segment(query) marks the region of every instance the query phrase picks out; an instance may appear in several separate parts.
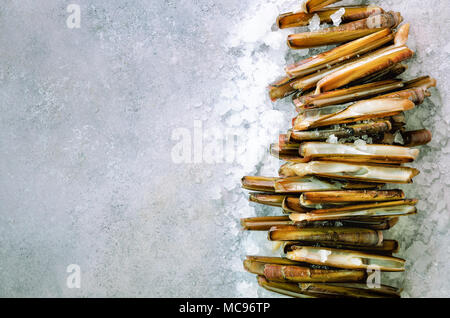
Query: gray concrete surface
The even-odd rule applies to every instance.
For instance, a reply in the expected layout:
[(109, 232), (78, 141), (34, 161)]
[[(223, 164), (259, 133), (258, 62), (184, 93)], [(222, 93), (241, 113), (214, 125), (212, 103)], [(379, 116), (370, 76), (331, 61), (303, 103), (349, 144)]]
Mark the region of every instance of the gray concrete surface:
[[(271, 247), (261, 235), (240, 232), (239, 217), (276, 213), (274, 209), (262, 208), (246, 202), (246, 193), (239, 188), (240, 176), (248, 174), (275, 175), (279, 162), (266, 156), (266, 147), (293, 116), (292, 106), (285, 100), (272, 105), (265, 93), (265, 85), (282, 72), (283, 65), (309, 52), (289, 53), (284, 42), (286, 34), (271, 27), (277, 14), (298, 7), (297, 1), (254, 0), (134, 1), (118, 0), (22, 1), (4, 0), (0, 7), (0, 296), (27, 297), (111, 297), (162, 296), (209, 297), (272, 296), (257, 288), (254, 277), (242, 271), (241, 259), (247, 253), (271, 252)], [(434, 142), (422, 148), (420, 159), (413, 165), (422, 171), (413, 184), (403, 187), (409, 196), (421, 198), (419, 214), (402, 220), (389, 235), (400, 240), (402, 245), (400, 256), (408, 260), (406, 273), (395, 277), (395, 284), (404, 288), (404, 296), (450, 296), (449, 237), (449, 125), (450, 121), (449, 88), (449, 1), (398, 0), (372, 2), (402, 12), (405, 20), (412, 23), (410, 46), (417, 51), (407, 75), (429, 74), (437, 78), (439, 84), (431, 99), (408, 115), (410, 128), (428, 127), (434, 134)], [(66, 24), (68, 4), (79, 4), (81, 9), (81, 28), (69, 29)], [(81, 288), (67, 288), (68, 264), (78, 264), (81, 270)], [(176, 154), (182, 139), (192, 146), (190, 160), (180, 161)]]

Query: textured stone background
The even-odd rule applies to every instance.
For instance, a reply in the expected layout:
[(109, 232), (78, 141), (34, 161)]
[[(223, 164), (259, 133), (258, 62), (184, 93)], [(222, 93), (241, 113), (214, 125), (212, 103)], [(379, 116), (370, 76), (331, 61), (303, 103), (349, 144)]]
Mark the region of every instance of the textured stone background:
[[(298, 0), (165, 1), (121, 0), (22, 1), (4, 0), (0, 7), (0, 296), (194, 296), (272, 296), (257, 287), (253, 276), (242, 271), (241, 260), (245, 254), (265, 254), (274, 252), (262, 233), (244, 233), (239, 230), (239, 217), (280, 213), (275, 209), (258, 207), (246, 201), (246, 194), (239, 188), (240, 176), (247, 174), (275, 175), (279, 162), (267, 156), (266, 147), (287, 124), (294, 113), (287, 100), (272, 104), (266, 96), (265, 85), (281, 74), (283, 65), (298, 59), (309, 52), (288, 52), (285, 43), (286, 32), (277, 31), (271, 27), (277, 14), (298, 8)], [(412, 23), (410, 47), (418, 52), (409, 64), (408, 76), (430, 74), (439, 80), (430, 100), (408, 114), (410, 128), (428, 127), (434, 134), (434, 142), (422, 148), (420, 159), (413, 165), (422, 171), (413, 184), (403, 187), (409, 196), (421, 199), (419, 215), (403, 219), (388, 235), (401, 241), (401, 256), (408, 260), (406, 274), (387, 275), (387, 281), (404, 288), (404, 296), (450, 296), (449, 227), (450, 145), (447, 138), (450, 128), (449, 82), (450, 30), (448, 0), (371, 1), (388, 9), (400, 10), (407, 21)], [(202, 124), (204, 158), (198, 163), (176, 163), (173, 159), (177, 128), (194, 134), (194, 124)], [(77, 263), (82, 270), (81, 289), (66, 288), (66, 266)], [(66, 6), (71, 3), (81, 5), (81, 29), (68, 29)], [(236, 141), (230, 156), (215, 152), (231, 139)], [(344, 1), (355, 4), (369, 1)]]

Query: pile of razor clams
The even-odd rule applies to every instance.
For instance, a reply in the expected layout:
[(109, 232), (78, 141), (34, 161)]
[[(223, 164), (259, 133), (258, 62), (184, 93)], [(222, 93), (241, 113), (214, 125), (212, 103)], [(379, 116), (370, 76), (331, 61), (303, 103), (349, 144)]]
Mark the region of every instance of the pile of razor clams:
[(398, 78), (408, 67), (403, 63), (415, 54), (407, 45), (410, 25), (404, 22), (400, 13), (385, 10), (377, 6), (358, 6), (328, 7), (340, 0), (308, 0), (303, 2), (302, 10), (278, 15), (277, 24), (280, 29), (309, 26), (314, 20), (322, 25), (318, 30), (288, 35), (287, 44), (293, 50), (333, 45), (333, 48), (285, 67), (285, 75), (268, 86), (271, 101), (291, 97), (296, 113), (291, 126), (270, 148), (270, 153), (284, 162), (279, 169), (278, 176), (246, 176), (242, 178), (242, 187), (250, 191), (249, 200), (260, 204), (282, 208), (282, 215), (246, 218), (240, 221), (244, 229), (252, 231), (268, 231), (268, 240), (280, 243), (282, 257), (248, 255), (244, 261), (246, 271), (257, 275), (259, 286), (273, 292), (294, 297), (400, 297), (400, 288), (381, 284), (376, 277), (386, 272), (400, 272), (405, 270), (405, 260), (395, 256), (399, 249), (398, 241), (384, 238), (383, 233), (393, 227), (401, 217), (417, 213), (417, 199), (406, 197), (403, 191), (395, 188), (395, 184), (411, 183), (419, 171), (406, 165), (415, 160), (419, 154), (417, 147), (431, 141), (431, 132), (426, 129), (407, 131), (404, 113), (421, 104), (436, 84), (436, 80), (428, 76), (410, 79)]

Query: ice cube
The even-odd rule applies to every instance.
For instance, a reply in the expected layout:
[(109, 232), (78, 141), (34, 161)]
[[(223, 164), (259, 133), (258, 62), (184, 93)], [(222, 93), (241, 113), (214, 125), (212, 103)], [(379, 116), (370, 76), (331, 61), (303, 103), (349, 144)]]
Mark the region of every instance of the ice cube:
[(319, 18), (318, 14), (314, 14), (314, 16), (310, 19), (308, 27), (308, 29), (312, 32), (320, 30), (320, 16)]
[(339, 26), (340, 25), (342, 21), (342, 17), (345, 13), (345, 8), (340, 8), (340, 9), (335, 12), (335, 13), (330, 16), (333, 22), (334, 27), (335, 26)]

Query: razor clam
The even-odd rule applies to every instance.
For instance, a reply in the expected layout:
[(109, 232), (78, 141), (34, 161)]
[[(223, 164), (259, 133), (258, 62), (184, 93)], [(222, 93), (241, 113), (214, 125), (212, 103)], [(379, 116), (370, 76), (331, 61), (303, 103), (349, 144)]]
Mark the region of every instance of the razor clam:
[(323, 68), (314, 73), (308, 75), (303, 77), (294, 78), (289, 82), (291, 86), (293, 91), (298, 90), (302, 92), (306, 91), (310, 89), (313, 89), (320, 80), (328, 75), (332, 74), (337, 71), (345, 67), (346, 64), (351, 62), (348, 61), (343, 63), (337, 64), (329, 68)]
[(306, 142), (300, 145), (298, 153), (305, 163), (314, 160), (321, 160), (355, 162), (396, 164), (405, 163), (414, 161), (419, 156), (419, 150), (407, 147), (399, 146), (376, 144), (366, 144), (360, 145), (352, 143), (353, 144), (340, 144), (321, 142)]
[(342, 0), (308, 0), (302, 4), (303, 6), (303, 11), (308, 13), (315, 12), (327, 6), (335, 3), (340, 1)]
[(251, 273), (263, 276), (271, 281), (284, 282), (295, 282), (299, 283), (316, 282), (323, 282), (321, 283), (330, 282), (330, 283), (337, 282), (358, 282), (365, 281), (367, 277), (366, 272), (361, 270), (324, 269), (314, 269), (306, 266), (290, 265), (273, 264), (250, 259), (245, 259), (243, 263), (246, 270)]
[(368, 83), (378, 81), (393, 79), (405, 72), (408, 68), (409, 67), (405, 64), (399, 63), (391, 66), (385, 69), (383, 69), (374, 73), (370, 75), (367, 75), (363, 77), (353, 81), (348, 85), (353, 86)]
[(389, 29), (384, 29), (380, 31), (342, 45), (312, 57), (306, 59), (288, 66), (284, 69), (290, 78), (294, 77), (305, 76), (317, 70), (317, 67), (324, 68), (329, 67), (335, 64), (348, 60), (352, 58), (366, 53), (378, 48), (394, 39), (393, 35)]
[(389, 47), (380, 49), (367, 55), (360, 59), (353, 62), (348, 63), (342, 68), (322, 78), (317, 84), (315, 94), (335, 89), (346, 85), (363, 77), (384, 69), (410, 58), (414, 52), (408, 48), (405, 44), (408, 34), (409, 24), (404, 24), (395, 35), (394, 43), (395, 44)]
[[(387, 218), (379, 217), (359, 217), (361, 218), (338, 219), (334, 220), (316, 221), (307, 221), (293, 222), (292, 225), (302, 228), (317, 227), (327, 227), (325, 226), (342, 227), (340, 226), (350, 227), (367, 228), (375, 230), (387, 230), (395, 226), (398, 221), (398, 217), (385, 217)], [(290, 226), (289, 224), (284, 226)]]
[(288, 134), (280, 134), (279, 137), (278, 142), (279, 140), (279, 145), (280, 149), (286, 150), (289, 149), (296, 149), (298, 150), (300, 143), (292, 141), (290, 141)]
[(275, 187), (275, 182), (280, 178), (272, 177), (248, 176), (245, 176), (241, 179), (242, 187), (245, 189), (254, 191), (275, 192), (276, 192)]
[[(398, 63), (391, 66), (366, 76), (359, 78), (344, 86), (342, 88), (348, 87), (352, 87), (365, 84), (369, 84), (373, 82), (383, 81), (388, 80), (394, 80), (408, 69), (408, 67), (406, 64)], [(301, 92), (294, 92), (293, 98), (299, 96)], [(307, 93), (311, 96), (316, 93), (310, 91)]]
[(287, 138), (292, 142), (317, 141), (323, 141), (328, 139), (332, 135), (338, 138), (346, 138), (356, 136), (379, 134), (381, 133), (390, 131), (392, 128), (392, 123), (388, 120), (376, 120), (365, 123), (349, 125), (340, 125), (336, 128), (317, 130), (302, 131), (290, 129), (287, 134)]
[(404, 86), (406, 89), (398, 91), (392, 92), (376, 97), (377, 98), (388, 98), (392, 97), (401, 98), (406, 98), (410, 100), (416, 104), (414, 105), (419, 105), (423, 102), (425, 98), (431, 96), (431, 94), (427, 89), (436, 85), (436, 80), (427, 76), (421, 78), (406, 82), (404, 82)]
[(296, 177), (316, 176), (329, 178), (344, 179), (356, 181), (392, 183), (411, 183), (413, 177), (420, 173), (418, 170), (413, 168), (400, 166), (392, 166), (372, 165), (351, 163), (320, 161), (312, 161), (307, 163), (287, 163), (281, 166), (280, 171), (280, 176), (288, 177), (298, 176)]
[[(320, 69), (316, 72), (303, 77), (300, 76), (292, 79), (289, 83), (293, 89), (286, 96), (292, 93), (295, 99), (300, 95), (312, 96), (315, 93), (313, 91), (309, 92), (308, 91), (314, 88), (320, 80), (342, 69), (351, 63), (359, 59), (355, 58), (334, 65), (329, 68)], [(407, 68), (407, 66), (402, 64), (397, 64), (361, 78), (350, 83), (351, 86), (368, 83), (374, 81), (380, 81), (394, 78), (404, 72)]]
[(257, 231), (267, 231), (274, 226), (280, 227), (283, 226), (294, 226), (298, 228), (327, 227), (343, 227), (341, 226), (350, 227), (366, 228), (376, 230), (386, 230), (392, 228), (397, 222), (397, 218), (377, 218), (367, 219), (363, 218), (332, 220), (328, 221), (296, 222), (290, 220), (289, 216), (268, 216), (264, 217), (241, 218), (241, 224), (244, 230)]
[(246, 258), (247, 259), (252, 261), (265, 263), (270, 264), (289, 265), (299, 265), (298, 262), (284, 258), (279, 257), (259, 256), (251, 255), (247, 255)]
[(295, 92), (295, 90), (291, 85), (291, 83), (296, 79), (294, 78), (284, 77), (269, 85), (268, 88), (269, 92), (269, 96), (272, 101), (286, 97)]
[(264, 276), (258, 276), (257, 279), (259, 285), (265, 289), (269, 291), (273, 292), (287, 296), (298, 298), (317, 298), (317, 296), (310, 295), (305, 291), (301, 290), (299, 286), (295, 283), (277, 282), (268, 281)]
[(298, 157), (298, 145), (296, 150), (296, 148), (283, 148), (278, 144), (271, 144), (269, 148), (269, 150), (270, 154), (277, 158), (284, 160), (296, 160), (294, 159)]
[(328, 190), (349, 189), (371, 189), (378, 188), (382, 185), (377, 185), (376, 183), (352, 182), (333, 180), (314, 177), (305, 177), (299, 178), (294, 176), (293, 178), (280, 178), (276, 180), (274, 186), (275, 192), (284, 193), (293, 193), (313, 191), (324, 191)]
[[(253, 202), (270, 206), (281, 207), (283, 202), (287, 197), (291, 197), (291, 196), (285, 195), (280, 194), (256, 193), (250, 193), (249, 196), (249, 201)], [(298, 196), (292, 196), (293, 197), (297, 198), (298, 200)]]
[(259, 217), (245, 218), (241, 219), (241, 225), (245, 230), (260, 231), (265, 231), (269, 230), (272, 226), (287, 225), (292, 225), (293, 223), (288, 216), (268, 216), (264, 217)]
[(286, 213), (299, 212), (301, 213), (308, 212), (310, 209), (304, 207), (300, 205), (300, 201), (298, 197), (288, 197), (283, 200), (282, 205), (283, 212)]
[(357, 298), (394, 298), (399, 297), (399, 293), (397, 289), (389, 286), (382, 285), (380, 289), (371, 289), (363, 284), (313, 283), (301, 283), (297, 284), (285, 282), (276, 282), (267, 280), (264, 276), (258, 276), (257, 279), (259, 285), (267, 290), (280, 294), (297, 298), (334, 298), (338, 297)]
[(340, 207), (323, 208), (319, 208), (311, 211), (317, 214), (322, 214), (338, 212), (358, 211), (375, 208), (383, 208), (401, 206), (406, 206), (404, 205), (412, 206), (416, 205), (418, 201), (417, 199), (401, 199), (399, 200), (384, 201), (378, 202), (379, 201), (371, 202), (360, 202), (356, 204), (352, 204)]
[(380, 184), (357, 182), (352, 182), (322, 179), (314, 177), (310, 177), (300, 178), (296, 177), (290, 178), (265, 177), (253, 176), (244, 176), (242, 179), (242, 187), (248, 190), (268, 192), (287, 193), (294, 193), (310, 191), (324, 191), (329, 190), (352, 189), (369, 189), (380, 188)]
[(404, 271), (404, 266), (405, 260), (399, 258), (382, 255), (372, 254), (356, 251), (321, 247), (301, 246), (295, 246), (292, 251), (291, 251), (286, 254), (287, 258), (291, 260), (313, 264), (339, 268), (354, 269), (362, 269), (375, 268), (381, 271), (390, 271), (395, 272), (400, 271)]
[(332, 24), (333, 22), (331, 16), (335, 13), (342, 8), (346, 10), (340, 19), (344, 22), (348, 22), (357, 20), (364, 19), (372, 15), (384, 13), (384, 11), (381, 7), (373, 6), (346, 6), (342, 7), (334, 7), (326, 8), (318, 10), (313, 13), (306, 13), (301, 11), (295, 12), (289, 12), (281, 14), (277, 17), (276, 25), (281, 29), (296, 27), (308, 26), (311, 18), (316, 14), (318, 15), (321, 23), (325, 23)]
[(293, 129), (298, 130), (307, 130), (313, 128), (328, 126), (338, 124), (350, 123), (364, 120), (387, 117), (397, 115), (404, 111), (412, 109), (415, 106), (413, 102), (407, 99), (393, 98), (378, 99), (370, 99), (356, 102), (350, 105), (343, 105), (329, 106), (316, 109), (306, 110), (293, 119)]
[(350, 218), (353, 219), (360, 217), (365, 218), (371, 217), (375, 218), (382, 217), (395, 217), (413, 214), (415, 214), (417, 211), (414, 205), (418, 201), (412, 200), (400, 200), (398, 201), (384, 202), (362, 205), (352, 205), (336, 208), (320, 209), (312, 210), (311, 212), (301, 213), (292, 213), (288, 216), (292, 221), (296, 222), (309, 221), (307, 222), (316, 221), (339, 220)]
[(375, 202), (392, 201), (404, 199), (405, 195), (402, 190), (339, 190), (337, 191), (309, 192), (302, 193), (299, 200), (299, 204), (307, 208), (315, 208), (319, 204), (334, 204), (366, 202)]
[(432, 134), (429, 130), (425, 129), (410, 131), (403, 132), (405, 131), (397, 131), (401, 136), (401, 140), (396, 140), (395, 135), (390, 132), (385, 132), (380, 140), (380, 143), (402, 145), (406, 146), (411, 147), (422, 145), (429, 143), (432, 139)]
[(410, 89), (409, 89), (393, 92), (376, 97), (375, 96), (376, 99), (383, 98), (405, 98), (411, 100), (415, 105), (419, 105), (423, 102), (425, 98), (431, 96), (431, 94), (428, 90), (421, 88), (412, 88)]
[(280, 227), (274, 226), (268, 231), (268, 239), (272, 241), (304, 241), (312, 243), (327, 242), (331, 242), (337, 244), (343, 244), (361, 246), (379, 246), (382, 244), (383, 238), (382, 232), (370, 229), (364, 228), (331, 227), (307, 228), (300, 228), (293, 226), (284, 226)]
[[(399, 219), (398, 217), (377, 218), (373, 218), (369, 217), (367, 218), (361, 217), (363, 218), (347, 219), (336, 221), (350, 227), (360, 227), (369, 228), (377, 230), (387, 230), (393, 227), (397, 224)], [(299, 223), (294, 223), (300, 227), (303, 222)], [(329, 220), (325, 222), (330, 222)], [(314, 223), (316, 222), (311, 222)]]
[(383, 285), (371, 288), (365, 283), (329, 283), (325, 284), (311, 283), (299, 283), (300, 289), (310, 295), (314, 295), (318, 297), (329, 297), (352, 298), (399, 298), (400, 294), (398, 289), (390, 286)]
[(436, 85), (436, 81), (435, 79), (430, 77), (431, 76), (424, 76), (409, 81), (405, 81), (404, 84), (405, 84), (405, 88), (422, 88), (426, 89), (437, 86)]
[(340, 104), (357, 101), (402, 88), (405, 84), (400, 80), (383, 80), (385, 81), (380, 81), (351, 87), (327, 92), (316, 95), (301, 96), (292, 100), (298, 112), (308, 109)]
[[(362, 251), (368, 253), (387, 255), (392, 256), (393, 253), (397, 253), (399, 249), (399, 243), (395, 240), (389, 240), (383, 239), (382, 245), (378, 246), (358, 246), (339, 243), (329, 242), (319, 242), (318, 246), (322, 247), (326, 247), (344, 249), (348, 249)], [(282, 249), (284, 253), (292, 251), (295, 246), (317, 246), (317, 243), (313, 243), (304, 241), (284, 241)]]
[(289, 48), (296, 49), (302, 49), (341, 43), (355, 40), (380, 31), (384, 29), (389, 29), (394, 28), (403, 20), (399, 12), (386, 12), (380, 14), (371, 16), (367, 18), (328, 28), (317, 31), (293, 34), (289, 35), (287, 40)]

